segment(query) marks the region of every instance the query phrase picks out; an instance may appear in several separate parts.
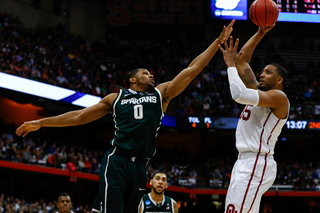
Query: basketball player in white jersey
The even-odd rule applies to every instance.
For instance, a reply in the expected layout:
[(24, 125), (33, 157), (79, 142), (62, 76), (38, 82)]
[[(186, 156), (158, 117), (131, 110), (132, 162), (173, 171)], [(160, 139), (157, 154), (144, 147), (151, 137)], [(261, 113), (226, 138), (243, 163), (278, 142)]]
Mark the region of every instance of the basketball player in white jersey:
[(231, 95), (236, 102), (246, 105), (239, 119), (236, 131), (236, 147), (239, 153), (238, 158), (233, 168), (230, 183), (226, 197), (225, 210), (226, 213), (258, 213), (262, 196), (272, 185), (276, 177), (277, 166), (273, 158), (275, 144), (283, 126), (286, 122), (289, 112), (289, 102), (286, 94), (282, 91), (287, 81), (287, 71), (279, 65), (275, 64), (269, 64), (263, 69), (258, 83), (249, 65), (250, 60), (254, 50), (257, 45), (266, 33), (274, 27), (274, 25), (266, 28), (260, 28), (246, 43), (238, 54), (237, 53), (239, 38), (233, 46), (233, 38), (230, 37), (229, 46), (225, 40), (224, 44), (225, 50), (220, 46), (226, 64), (228, 68), (228, 77)]

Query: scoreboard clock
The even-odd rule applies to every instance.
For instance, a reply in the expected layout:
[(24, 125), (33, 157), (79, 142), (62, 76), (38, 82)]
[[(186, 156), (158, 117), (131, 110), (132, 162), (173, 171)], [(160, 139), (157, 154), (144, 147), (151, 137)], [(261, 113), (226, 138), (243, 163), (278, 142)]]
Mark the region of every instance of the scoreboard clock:
[(285, 124), (284, 129), (293, 130), (320, 130), (320, 120), (289, 120), (286, 122), (286, 126)]

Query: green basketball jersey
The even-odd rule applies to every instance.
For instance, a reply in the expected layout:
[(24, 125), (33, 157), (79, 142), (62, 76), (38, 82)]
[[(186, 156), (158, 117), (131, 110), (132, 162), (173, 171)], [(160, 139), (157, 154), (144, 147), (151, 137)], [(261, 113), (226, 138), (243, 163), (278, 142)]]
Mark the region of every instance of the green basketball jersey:
[(161, 124), (162, 118), (164, 115), (162, 107), (162, 100), (160, 91), (156, 88), (152, 93), (135, 91), (130, 89), (126, 90), (120, 90), (118, 95), (113, 104), (113, 117), (116, 129), (115, 133), (115, 137), (111, 142), (112, 145), (120, 147), (130, 152), (136, 157), (145, 158), (149, 158), (155, 154), (156, 146), (156, 137)]
[(140, 204), (140, 207), (142, 207), (142, 213), (173, 213), (174, 211), (173, 203), (173, 199), (165, 195), (161, 204), (156, 203), (151, 197), (150, 193), (148, 194), (143, 196), (142, 200)]

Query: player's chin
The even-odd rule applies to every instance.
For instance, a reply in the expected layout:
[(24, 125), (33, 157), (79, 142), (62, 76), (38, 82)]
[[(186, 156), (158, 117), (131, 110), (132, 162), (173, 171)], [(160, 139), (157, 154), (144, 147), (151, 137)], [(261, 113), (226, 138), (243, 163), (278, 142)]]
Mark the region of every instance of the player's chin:
[(266, 87), (260, 84), (258, 87), (258, 89), (262, 91), (266, 91), (268, 89), (264, 88)]

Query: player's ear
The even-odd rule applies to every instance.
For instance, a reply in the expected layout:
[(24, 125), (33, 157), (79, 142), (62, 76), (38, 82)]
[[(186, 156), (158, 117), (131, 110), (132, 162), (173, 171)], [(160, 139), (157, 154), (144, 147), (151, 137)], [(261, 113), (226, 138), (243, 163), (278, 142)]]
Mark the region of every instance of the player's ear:
[(136, 83), (137, 79), (136, 77), (131, 77), (130, 79), (129, 77), (129, 82), (133, 84)]
[(152, 178), (149, 182), (150, 185), (152, 185)]
[(283, 78), (279, 76), (278, 79), (277, 84), (282, 85), (283, 79)]

